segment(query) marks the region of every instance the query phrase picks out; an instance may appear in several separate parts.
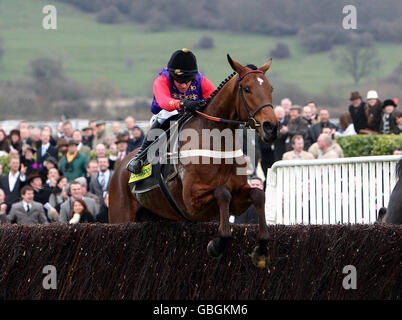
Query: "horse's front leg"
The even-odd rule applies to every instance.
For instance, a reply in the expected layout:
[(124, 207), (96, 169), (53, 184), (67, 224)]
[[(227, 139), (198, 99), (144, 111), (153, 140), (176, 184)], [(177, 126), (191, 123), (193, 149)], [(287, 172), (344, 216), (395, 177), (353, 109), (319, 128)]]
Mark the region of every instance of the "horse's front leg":
[(227, 188), (222, 186), (218, 186), (214, 192), (214, 196), (219, 207), (220, 215), (220, 221), (219, 226), (218, 237), (210, 241), (207, 248), (208, 254), (212, 257), (217, 258), (221, 256), (226, 248), (231, 239), (231, 235), (232, 236), (229, 224), (229, 211), (230, 203), (232, 198), (231, 194)]
[(252, 262), (258, 267), (265, 268), (269, 262), (268, 257), (268, 251), (267, 246), (269, 238), (269, 234), (265, 216), (265, 194), (263, 190), (256, 188), (250, 188), (249, 196), (256, 210), (258, 217), (258, 225), (259, 229), (258, 238), (258, 245), (253, 251), (251, 255)]
[(254, 206), (258, 216), (258, 226), (259, 230), (257, 238), (258, 240), (258, 246), (254, 248), (253, 252), (251, 254), (252, 262), (258, 267), (265, 268), (269, 262), (268, 257), (268, 253), (267, 244), (270, 237), (267, 226), (266, 222), (265, 213), (265, 194), (263, 190), (256, 188), (252, 188), (247, 184), (236, 193), (234, 194), (232, 204), (232, 210), (234, 214), (239, 215), (243, 214), (250, 206), (250, 201)]

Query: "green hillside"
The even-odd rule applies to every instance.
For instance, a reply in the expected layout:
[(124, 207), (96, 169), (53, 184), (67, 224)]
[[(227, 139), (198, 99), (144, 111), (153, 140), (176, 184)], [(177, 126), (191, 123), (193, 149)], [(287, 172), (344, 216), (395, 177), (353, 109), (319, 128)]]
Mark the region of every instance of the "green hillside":
[[(117, 85), (123, 94), (136, 95), (147, 95), (150, 91), (151, 82), (155, 75), (166, 63), (171, 53), (178, 48), (187, 47), (193, 49), (197, 55), (200, 68), (216, 85), (232, 71), (226, 61), (226, 53), (230, 53), (233, 58), (243, 63), (263, 64), (267, 58), (269, 51), (273, 49), (278, 39), (259, 35), (197, 30), (170, 29), (163, 32), (150, 32), (145, 25), (124, 22), (116, 25), (97, 24), (95, 14), (86, 14), (71, 6), (58, 2), (51, 3), (58, 9), (58, 29), (49, 31), (42, 28), (42, 20), (44, 16), (42, 9), (50, 1), (34, 0), (0, 0), (0, 36), (3, 40), (5, 53), (0, 62), (0, 81), (18, 78), (28, 73), (30, 61), (41, 56), (55, 56), (62, 59), (65, 72), (68, 76), (84, 83), (90, 83), (98, 79), (108, 79)], [(286, 60), (274, 60), (271, 71), (285, 81), (292, 83), (312, 94), (319, 94), (329, 86), (354, 86), (351, 78), (336, 72), (329, 52), (311, 55), (306, 54), (302, 49), (296, 37), (288, 37), (280, 40), (288, 44), (292, 57)], [(402, 60), (402, 45), (381, 44), (377, 45), (382, 63), (373, 80), (389, 75)], [(204, 35), (214, 38), (215, 48), (210, 50), (194, 49), (194, 44)]]

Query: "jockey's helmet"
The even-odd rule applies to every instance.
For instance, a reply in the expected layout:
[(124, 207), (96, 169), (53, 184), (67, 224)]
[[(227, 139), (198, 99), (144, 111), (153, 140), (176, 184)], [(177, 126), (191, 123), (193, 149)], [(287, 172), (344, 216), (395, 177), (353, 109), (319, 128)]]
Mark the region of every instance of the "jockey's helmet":
[(179, 82), (187, 82), (193, 80), (198, 72), (197, 62), (194, 54), (189, 50), (183, 47), (183, 49), (175, 51), (172, 55), (169, 61), (167, 66), (169, 71), (170, 76), (174, 79)]

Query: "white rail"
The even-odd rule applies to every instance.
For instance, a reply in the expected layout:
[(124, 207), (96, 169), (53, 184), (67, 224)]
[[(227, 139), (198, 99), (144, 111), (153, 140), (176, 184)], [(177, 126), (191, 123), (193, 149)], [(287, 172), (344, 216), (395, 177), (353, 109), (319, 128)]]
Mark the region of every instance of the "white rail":
[(268, 224), (327, 224), (350, 223), (372, 223), (376, 221), (379, 208), (387, 206), (390, 194), (396, 183), (395, 168), (400, 156), (371, 156), (369, 157), (343, 158), (320, 160), (294, 160), (278, 161), (268, 170), (266, 194), (266, 215)]

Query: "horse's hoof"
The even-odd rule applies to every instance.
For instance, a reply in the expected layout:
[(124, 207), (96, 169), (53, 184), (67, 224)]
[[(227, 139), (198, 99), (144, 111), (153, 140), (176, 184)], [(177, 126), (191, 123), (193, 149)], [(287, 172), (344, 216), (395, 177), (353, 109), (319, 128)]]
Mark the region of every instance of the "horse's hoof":
[(212, 240), (208, 242), (207, 249), (208, 255), (212, 258), (217, 259), (221, 258), (223, 254), (216, 249), (214, 244), (214, 240)]
[(258, 247), (255, 247), (253, 251), (250, 255), (252, 261), (255, 266), (259, 268), (265, 268), (267, 267), (269, 263), (269, 259), (267, 255), (262, 254), (262, 255), (258, 253)]

